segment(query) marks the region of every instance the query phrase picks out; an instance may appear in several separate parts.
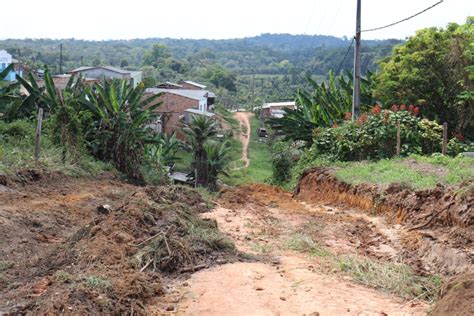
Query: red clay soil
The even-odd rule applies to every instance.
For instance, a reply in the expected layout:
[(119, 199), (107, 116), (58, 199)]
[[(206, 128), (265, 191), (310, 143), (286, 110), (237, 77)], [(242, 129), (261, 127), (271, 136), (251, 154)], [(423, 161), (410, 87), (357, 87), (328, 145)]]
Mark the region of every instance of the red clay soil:
[(373, 214), (382, 214), (394, 224), (403, 224), (410, 233), (404, 236), (404, 244), (409, 256), (416, 252), (426, 264), (426, 268), (432, 272), (444, 275), (452, 275), (472, 271), (474, 260), (474, 192), (463, 193), (459, 188), (447, 187), (438, 184), (434, 189), (420, 190), (414, 190), (408, 187), (397, 184), (393, 184), (386, 188), (380, 188), (374, 185), (352, 185), (337, 180), (330, 168), (317, 168), (306, 171), (301, 177), (294, 194), (299, 199), (307, 201), (315, 201), (339, 204), (355, 207)]
[(469, 274), (467, 275), (463, 275), (455, 278), (446, 284), (441, 292), (439, 300), (431, 315), (434, 316), (455, 316), (474, 315), (474, 274)]
[(239, 259), (232, 243), (219, 234), (215, 221), (199, 219), (198, 214), (207, 211), (207, 206), (198, 193), (183, 187), (136, 187), (106, 176), (99, 180), (67, 178), (59, 175), (40, 175), (34, 179), (26, 179), (24, 185), (10, 182), (8, 187), (3, 186), (0, 195), (0, 315), (72, 314), (77, 315), (104, 314), (111, 315), (134, 314), (148, 314), (148, 303), (164, 293), (168, 278), (184, 278), (194, 270)]
[(382, 215), (391, 223), (400, 225), (405, 229), (400, 239), (403, 251), (402, 257), (405, 262), (418, 267), (418, 272), (429, 274), (438, 274), (445, 277), (456, 276), (455, 280), (448, 284), (442, 292), (441, 298), (432, 315), (470, 315), (474, 313), (474, 283), (473, 279), (474, 265), (474, 193), (462, 189), (469, 187), (470, 183), (465, 183), (457, 187), (446, 187), (438, 184), (434, 189), (420, 190), (414, 190), (408, 187), (397, 184), (393, 184), (386, 188), (366, 184), (354, 185), (338, 181), (334, 175), (333, 170), (326, 168), (316, 168), (306, 171), (301, 177), (294, 194), (298, 199), (305, 201), (350, 206), (374, 215)]

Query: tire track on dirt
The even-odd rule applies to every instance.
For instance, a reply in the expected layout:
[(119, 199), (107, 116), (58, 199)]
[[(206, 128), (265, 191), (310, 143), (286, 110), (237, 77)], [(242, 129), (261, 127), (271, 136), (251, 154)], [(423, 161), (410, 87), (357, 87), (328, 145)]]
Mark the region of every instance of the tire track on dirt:
[(250, 122), (250, 118), (253, 114), (249, 112), (235, 112), (234, 118), (238, 120), (241, 128), (241, 132), (239, 136), (239, 139), (243, 146), (241, 159), (244, 163), (244, 166), (241, 168), (249, 168), (250, 160), (248, 156), (249, 145), (250, 139), (251, 127)]

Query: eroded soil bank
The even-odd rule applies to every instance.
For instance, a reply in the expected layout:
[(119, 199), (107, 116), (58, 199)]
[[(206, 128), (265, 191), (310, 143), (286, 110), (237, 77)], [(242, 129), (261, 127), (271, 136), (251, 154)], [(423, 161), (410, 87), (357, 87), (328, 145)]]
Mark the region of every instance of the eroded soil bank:
[(354, 186), (337, 180), (331, 169), (317, 168), (306, 171), (302, 176), (295, 190), (295, 197), (308, 202), (330, 203), (353, 207), (374, 215), (382, 215), (392, 224), (401, 224), (405, 228), (400, 240), (406, 250), (405, 258), (410, 261), (417, 260), (419, 268), (429, 273), (435, 273), (447, 276), (474, 271), (474, 192), (462, 189), (470, 187), (467, 182), (458, 187), (445, 187), (439, 184), (435, 189), (421, 190), (414, 190), (408, 187), (397, 184), (392, 184), (387, 187), (363, 184)]
[(469, 315), (474, 314), (474, 194), (472, 190), (473, 182), (463, 183), (458, 186), (448, 187), (437, 185), (434, 189), (424, 190), (414, 190), (406, 186), (395, 184), (384, 187), (364, 184), (358, 185), (351, 185), (337, 180), (330, 168), (316, 168), (307, 171), (302, 175), (294, 194), (298, 199), (311, 202), (322, 202), (353, 207), (368, 214), (383, 216), (390, 224), (399, 226), (399, 240), (402, 247), (402, 260), (418, 268), (419, 273), (427, 274), (434, 273), (444, 276), (445, 284), (440, 293), (438, 302), (431, 315)]

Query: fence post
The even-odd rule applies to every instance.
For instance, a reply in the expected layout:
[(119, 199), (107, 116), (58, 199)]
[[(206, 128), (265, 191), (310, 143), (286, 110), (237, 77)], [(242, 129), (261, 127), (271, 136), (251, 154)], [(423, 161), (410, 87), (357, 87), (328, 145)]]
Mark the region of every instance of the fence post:
[(447, 122), (444, 122), (443, 125), (443, 135), (442, 150), (442, 154), (445, 155), (447, 154), (447, 150), (448, 136), (448, 129)]
[(400, 156), (401, 150), (401, 140), (400, 133), (401, 135), (400, 126), (400, 122), (398, 119), (397, 124), (397, 137), (396, 142), (397, 140), (396, 147), (396, 155), (399, 156)]
[(41, 134), (42, 128), (43, 112), (43, 108), (39, 107), (38, 111), (38, 115), (36, 131), (35, 136), (35, 150), (34, 152), (35, 166), (37, 169), (38, 165), (40, 150)]

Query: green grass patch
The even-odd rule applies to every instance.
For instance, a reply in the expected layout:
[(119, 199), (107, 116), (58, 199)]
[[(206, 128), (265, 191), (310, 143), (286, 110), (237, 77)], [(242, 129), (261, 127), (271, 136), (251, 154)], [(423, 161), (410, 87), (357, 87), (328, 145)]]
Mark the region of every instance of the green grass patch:
[(84, 285), (89, 288), (92, 289), (104, 291), (108, 291), (112, 289), (112, 284), (107, 280), (103, 278), (95, 276), (87, 276), (83, 281)]
[(317, 244), (309, 235), (302, 233), (293, 233), (283, 242), (283, 246), (287, 249), (300, 252), (306, 253), (312, 256), (327, 257), (331, 255), (329, 251), (323, 247)]
[(0, 260), (0, 274), (14, 266), (14, 263), (10, 261)]
[(412, 156), (407, 158), (399, 158), (374, 162), (357, 162), (340, 164), (336, 169), (336, 177), (341, 180), (352, 184), (371, 183), (381, 185), (387, 185), (391, 183), (402, 183), (417, 189), (421, 189), (432, 188), (438, 183), (450, 185), (458, 184), (464, 181), (474, 179), (474, 159), (465, 157), (460, 157), (452, 158), (444, 156), (440, 157), (430, 157)]
[(193, 154), (192, 151), (181, 149), (177, 151), (175, 165), (175, 170), (181, 172), (190, 172), (190, 166), (193, 158)]
[(73, 281), (75, 279), (74, 276), (67, 272), (62, 270), (59, 270), (54, 273), (54, 278), (58, 281), (66, 283)]
[(347, 273), (356, 281), (362, 284), (388, 292), (394, 293), (406, 298), (411, 298), (416, 297), (428, 301), (435, 301), (438, 292), (442, 285), (442, 280), (437, 276), (430, 276), (426, 277), (416, 275), (410, 267), (405, 264), (381, 261), (358, 256), (351, 255), (338, 258), (337, 263), (341, 271)]

